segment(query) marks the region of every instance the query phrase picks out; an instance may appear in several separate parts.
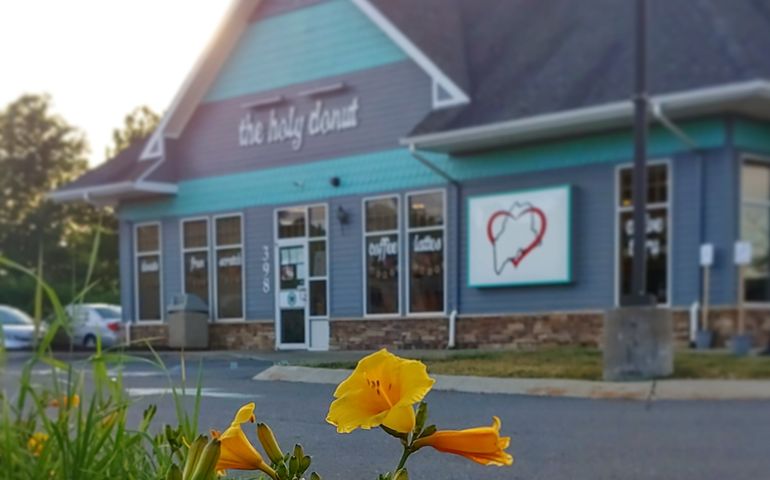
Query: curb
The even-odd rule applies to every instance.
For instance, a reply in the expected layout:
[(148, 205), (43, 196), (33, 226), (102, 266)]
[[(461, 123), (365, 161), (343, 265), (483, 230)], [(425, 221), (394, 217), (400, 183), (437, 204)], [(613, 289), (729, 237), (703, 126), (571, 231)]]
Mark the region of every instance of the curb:
[[(467, 376), (431, 375), (436, 379), (435, 390), (456, 392), (574, 398), (630, 400), (640, 401), (653, 400), (770, 400), (770, 381), (752, 380), (669, 380), (615, 383), (609, 382), (553, 379), (514, 379)], [(265, 370), (252, 378), (257, 381), (277, 381), (336, 385), (343, 381), (352, 371), (347, 370), (275, 365)]]

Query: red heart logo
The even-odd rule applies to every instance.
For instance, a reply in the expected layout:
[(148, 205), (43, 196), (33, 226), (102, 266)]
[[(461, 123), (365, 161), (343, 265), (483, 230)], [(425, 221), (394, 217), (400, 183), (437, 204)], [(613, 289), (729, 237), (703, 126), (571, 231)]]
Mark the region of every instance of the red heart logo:
[(519, 252), (517, 256), (510, 259), (515, 268), (523, 261), (525, 257), (541, 243), (547, 228), (547, 220), (543, 211), (532, 205), (515, 215), (509, 211), (501, 210), (494, 212), (490, 217), (487, 224), (487, 235), (490, 242), (493, 246), (497, 243), (493, 231), (493, 225), (496, 220), (501, 217), (507, 217), (516, 220), (520, 218), (526, 214), (530, 213), (539, 217), (541, 227), (532, 242)]

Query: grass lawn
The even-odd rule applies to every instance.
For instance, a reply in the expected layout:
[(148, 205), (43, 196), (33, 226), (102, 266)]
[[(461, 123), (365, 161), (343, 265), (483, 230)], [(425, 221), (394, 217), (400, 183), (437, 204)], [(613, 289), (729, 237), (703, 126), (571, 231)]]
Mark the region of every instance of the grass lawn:
[[(585, 348), (545, 348), (529, 351), (512, 351), (450, 354), (447, 358), (438, 359), (426, 358), (421, 360), (427, 364), (430, 373), (438, 374), (482, 376), (512, 378), (552, 378), (594, 380), (601, 380), (602, 372), (602, 358), (600, 350)], [(747, 357), (737, 358), (726, 352), (699, 352), (683, 350), (676, 353), (673, 378), (692, 379), (770, 379), (770, 356)], [(312, 365), (317, 367), (353, 369), (356, 362), (334, 362)]]

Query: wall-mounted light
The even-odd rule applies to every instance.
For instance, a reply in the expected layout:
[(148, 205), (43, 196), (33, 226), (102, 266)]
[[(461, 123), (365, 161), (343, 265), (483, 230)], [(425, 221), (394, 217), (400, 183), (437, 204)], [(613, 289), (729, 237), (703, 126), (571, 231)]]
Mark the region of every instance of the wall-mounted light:
[(335, 176), (329, 179), (329, 181), (331, 186), (336, 188), (340, 186), (341, 182), (340, 178), (336, 176)]
[(344, 225), (348, 224), (349, 220), (349, 214), (342, 206), (338, 206), (336, 213), (336, 215), (337, 219), (340, 224), (340, 225)]

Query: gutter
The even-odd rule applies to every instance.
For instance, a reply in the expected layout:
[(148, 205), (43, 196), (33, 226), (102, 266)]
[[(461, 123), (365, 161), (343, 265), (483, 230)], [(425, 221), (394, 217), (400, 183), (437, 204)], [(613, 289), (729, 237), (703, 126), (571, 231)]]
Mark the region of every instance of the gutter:
[(81, 200), (92, 204), (99, 197), (106, 199), (123, 194), (131, 193), (167, 194), (172, 195), (178, 193), (178, 187), (174, 184), (159, 182), (150, 182), (139, 180), (134, 182), (127, 181), (76, 189), (64, 190), (59, 190), (46, 194), (46, 198), (58, 203), (62, 203)]
[[(409, 147), (410, 154), (420, 163), (450, 183), (455, 188), (455, 211), (460, 215), (462, 203), (462, 187), (461, 183), (417, 151), (415, 145), (411, 144)], [(456, 344), (456, 322), (460, 309), (460, 280), (456, 279), (454, 285), (454, 305), (448, 316), (448, 332), (447, 349), (455, 348)], [(461, 264), (461, 234), (460, 221), (455, 228), (455, 262), (458, 269)]]
[[(460, 129), (403, 138), (400, 143), (405, 146), (413, 146), (418, 149), (441, 152), (458, 152), (549, 138), (564, 135), (582, 134), (632, 125), (633, 102), (625, 100), (595, 106)], [(770, 81), (756, 80), (649, 97), (652, 104), (656, 104), (673, 116), (701, 115), (727, 109), (758, 110), (755, 100), (770, 101)]]

